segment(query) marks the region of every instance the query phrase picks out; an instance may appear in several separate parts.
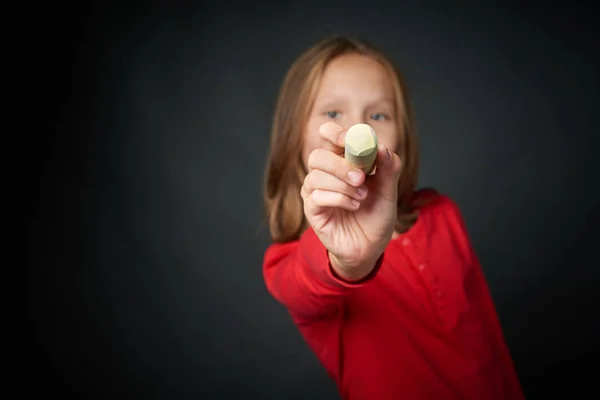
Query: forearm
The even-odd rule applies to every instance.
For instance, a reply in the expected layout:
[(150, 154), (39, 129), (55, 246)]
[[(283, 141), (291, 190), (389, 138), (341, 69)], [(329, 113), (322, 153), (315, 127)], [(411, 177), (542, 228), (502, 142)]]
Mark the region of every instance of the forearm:
[[(266, 253), (263, 269), (264, 278), (269, 292), (281, 303), (286, 307), (295, 318), (304, 320), (314, 318), (333, 313), (350, 293), (357, 288), (367, 284), (376, 272), (376, 266), (371, 267), (370, 274), (360, 277), (353, 275), (340, 275), (331, 264), (327, 250), (312, 231), (307, 230), (298, 242), (289, 244), (272, 246)], [(382, 264), (380, 259), (375, 265)]]

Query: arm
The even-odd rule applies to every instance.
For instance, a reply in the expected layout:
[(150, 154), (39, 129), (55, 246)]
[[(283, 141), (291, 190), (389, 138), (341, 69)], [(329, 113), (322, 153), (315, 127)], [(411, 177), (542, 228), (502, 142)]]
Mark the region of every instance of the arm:
[(478, 289), (478, 297), (482, 304), (487, 329), (492, 339), (493, 346), (502, 367), (505, 389), (507, 398), (514, 399), (524, 399), (522, 390), (511, 355), (504, 336), (499, 318), (487, 283), (481, 267), (474, 252), (472, 252), (473, 263), (476, 283), (474, 284)]
[(287, 308), (294, 319), (308, 320), (318, 318), (335, 312), (346, 296), (354, 290), (368, 283), (376, 273), (382, 261), (383, 256), (379, 258), (375, 266), (369, 274), (360, 280), (356, 281), (348, 281), (337, 275), (331, 266), (327, 250), (315, 234), (313, 230), (308, 228), (298, 241), (282, 244), (273, 244), (266, 251), (263, 264), (263, 274), (267, 288), (273, 297)]
[(524, 399), (522, 389), (510, 353), (509, 349), (505, 340), (501, 325), (488, 284), (485, 278), (484, 273), (469, 237), (465, 222), (457, 205), (449, 199), (448, 201), (453, 215), (460, 229), (469, 257), (469, 261), (473, 269), (474, 277), (472, 289), (474, 292), (475, 297), (482, 308), (485, 327), (500, 364), (502, 372), (506, 398), (515, 399)]

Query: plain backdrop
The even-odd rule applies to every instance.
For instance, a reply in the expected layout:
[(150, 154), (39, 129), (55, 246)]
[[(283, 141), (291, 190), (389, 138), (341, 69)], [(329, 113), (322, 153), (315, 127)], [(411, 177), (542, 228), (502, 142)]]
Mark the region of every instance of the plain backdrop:
[(27, 296), (31, 337), (27, 345), (29, 389), (68, 398), (129, 398), (158, 399), (211, 398), (337, 399), (335, 386), (303, 341), (283, 307), (267, 293), (262, 276), (262, 257), (270, 241), (262, 217), (262, 181), (274, 103), (281, 80), (294, 59), (317, 40), (332, 33), (345, 33), (370, 40), (392, 56), (406, 76), (416, 113), (421, 151), (420, 186), (434, 186), (459, 203), (491, 289), (513, 357), (528, 399), (593, 390), (598, 369), (598, 227), (597, 129), (599, 81), (596, 21), (590, 9), (564, 5), (553, 8), (495, 4), (452, 5), (448, 2), (336, 3), (296, 1), (283, 4), (155, 2), (130, 7), (108, 2), (28, 9), (18, 37), (25, 40), (26, 79), (22, 87), (27, 116), (19, 123), (26, 135), (27, 232)]

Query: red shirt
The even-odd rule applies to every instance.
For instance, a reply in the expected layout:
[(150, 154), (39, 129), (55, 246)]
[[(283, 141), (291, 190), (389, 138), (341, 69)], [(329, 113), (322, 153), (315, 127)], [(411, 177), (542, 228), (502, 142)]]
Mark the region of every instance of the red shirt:
[(338, 386), (342, 398), (356, 400), (398, 399), (524, 399), (482, 269), (471, 246), (463, 220), (457, 207), (448, 197), (437, 195), (432, 202), (422, 208), (417, 221), (410, 230), (391, 241), (371, 274), (360, 282), (350, 283), (339, 279), (331, 269), (326, 250), (312, 229), (306, 230), (298, 241), (272, 244), (265, 253), (263, 272), (267, 288), (274, 297), (287, 308), (296, 326)]

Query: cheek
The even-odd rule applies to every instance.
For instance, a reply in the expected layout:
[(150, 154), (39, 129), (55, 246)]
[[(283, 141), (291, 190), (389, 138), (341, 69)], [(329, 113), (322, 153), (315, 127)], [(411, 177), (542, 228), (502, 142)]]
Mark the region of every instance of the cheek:
[(394, 125), (394, 127), (385, 128), (378, 131), (378, 141), (383, 144), (389, 149), (397, 153), (399, 152), (399, 145), (400, 145), (397, 132)]
[(304, 164), (305, 168), (307, 169), (308, 158), (311, 152), (316, 148), (320, 147), (320, 140), (319, 129), (320, 123), (317, 121), (309, 121), (305, 130), (304, 137), (302, 152), (302, 157)]
[(306, 141), (302, 150), (302, 159), (305, 170), (308, 171), (308, 157), (310, 153), (312, 150), (307, 144)]
[(396, 137), (393, 137), (390, 141), (388, 148), (397, 153), (401, 152), (400, 151), (400, 148), (399, 143)]

